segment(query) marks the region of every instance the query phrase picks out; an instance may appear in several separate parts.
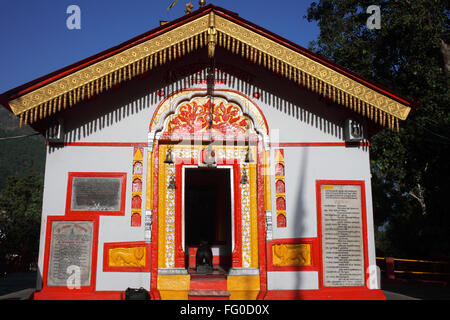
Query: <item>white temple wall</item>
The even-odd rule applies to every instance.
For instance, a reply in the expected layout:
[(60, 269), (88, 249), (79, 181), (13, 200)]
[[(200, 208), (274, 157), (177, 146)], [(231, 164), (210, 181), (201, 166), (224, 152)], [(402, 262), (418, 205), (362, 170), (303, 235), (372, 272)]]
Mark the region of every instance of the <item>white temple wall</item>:
[[(39, 262), (39, 269), (43, 271), (43, 260), (47, 215), (65, 215), (68, 172), (127, 172), (125, 207), (125, 216), (100, 216), (98, 245), (96, 290), (124, 290), (128, 287), (142, 287), (150, 289), (150, 272), (103, 272), (103, 243), (109, 242), (144, 241), (144, 227), (130, 227), (133, 147), (77, 146), (68, 146), (63, 148), (48, 148), (46, 166)], [(274, 170), (274, 149), (284, 149), (285, 164), (287, 228), (276, 228), (275, 180), (271, 179), (272, 203), (273, 239), (300, 238), (309, 238), (317, 236), (316, 180), (365, 180), (369, 265), (375, 265), (369, 158), (369, 151), (361, 147), (298, 146), (280, 147), (273, 145), (271, 149), (271, 169)], [(67, 119), (68, 131), (66, 135), (68, 142), (113, 142), (146, 143), (149, 126), (154, 112), (163, 98), (157, 95), (154, 89), (160, 78), (139, 82), (134, 98), (130, 101), (124, 91), (117, 91), (88, 103), (82, 110), (70, 110), (71, 117)], [(272, 143), (288, 143), (343, 142), (342, 124), (349, 111), (325, 105), (312, 95), (303, 93), (293, 87), (283, 88), (281, 80), (275, 79), (273, 83), (274, 93), (280, 87), (280, 98), (256, 86), (246, 84), (246, 93), (260, 108), (267, 119)], [(270, 271), (268, 275), (268, 289), (292, 290), (297, 289), (318, 289), (318, 274), (314, 271)], [(144, 148), (144, 165), (142, 202), (145, 209), (146, 149)], [(241, 86), (236, 81), (216, 87), (236, 90)], [(251, 97), (254, 91), (262, 92), (262, 97), (258, 99)], [(148, 86), (153, 88), (145, 94), (138, 93)], [(177, 89), (178, 85), (171, 84), (169, 88)], [(202, 83), (193, 87), (207, 87)], [(267, 74), (258, 81), (263, 82)], [(86, 121), (85, 113), (90, 114)]]
[[(46, 229), (46, 216), (65, 216), (69, 172), (121, 172), (126, 173), (125, 216), (115, 216), (99, 215), (99, 226), (97, 262), (96, 290), (124, 290), (129, 287), (143, 287), (149, 289), (150, 281), (150, 273), (128, 272), (103, 272), (103, 253), (104, 243), (140, 241), (144, 241), (144, 223), (139, 227), (131, 227), (131, 198), (133, 147), (119, 147), (70, 146), (48, 152), (51, 149), (47, 147), (47, 155), (44, 187), (42, 221), (39, 257), (39, 270), (43, 270), (44, 253)], [(144, 172), (146, 172), (146, 147), (144, 153)], [(145, 174), (142, 193), (146, 193)]]

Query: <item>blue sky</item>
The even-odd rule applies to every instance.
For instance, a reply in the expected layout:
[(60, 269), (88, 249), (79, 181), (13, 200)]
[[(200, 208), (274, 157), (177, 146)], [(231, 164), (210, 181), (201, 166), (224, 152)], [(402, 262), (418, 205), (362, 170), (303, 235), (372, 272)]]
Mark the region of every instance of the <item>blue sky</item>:
[[(179, 0), (167, 15), (166, 9), (173, 0), (13, 0), (0, 0), (0, 93), (1, 93), (119, 44), (158, 26), (160, 20), (172, 20), (184, 15), (185, 5), (189, 0)], [(288, 0), (280, 1), (236, 0), (205, 1), (238, 13), (242, 17), (304, 47), (318, 36), (319, 30), (314, 22), (310, 23), (303, 18), (311, 1)], [(81, 30), (69, 30), (66, 25), (66, 20), (70, 15), (65, 12), (70, 5), (78, 5), (81, 10)], [(192, 0), (194, 10), (198, 8), (198, 0)]]

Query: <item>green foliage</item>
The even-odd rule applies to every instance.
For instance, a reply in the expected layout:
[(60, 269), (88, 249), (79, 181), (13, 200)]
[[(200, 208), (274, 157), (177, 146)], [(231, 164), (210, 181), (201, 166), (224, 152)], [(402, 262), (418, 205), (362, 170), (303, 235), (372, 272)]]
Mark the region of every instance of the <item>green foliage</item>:
[[(31, 175), (44, 176), (45, 160), (45, 138), (40, 135), (17, 139), (0, 140), (0, 195), (1, 189), (5, 187), (6, 183), (7, 177), (12, 176), (21, 177)], [(32, 134), (36, 132), (31, 128), (27, 126), (23, 128), (19, 128), (18, 118), (2, 107), (0, 107), (0, 138), (11, 137)]]
[[(449, 19), (450, 2), (441, 0), (369, 1), (344, 0), (338, 1), (322, 0), (317, 3), (312, 3), (307, 14), (308, 21), (317, 21), (321, 31), (319, 38), (309, 45), (312, 50), (363, 76), (414, 100), (420, 104), (401, 125), (400, 134), (385, 129), (371, 139), (371, 163), (375, 221), (376, 227), (384, 226), (377, 232), (377, 246), (392, 255), (427, 258), (450, 256), (450, 226), (449, 211), (445, 201), (448, 196), (447, 186), (450, 175), (450, 120), (449, 73), (445, 66), (447, 52), (443, 48), (443, 44), (450, 44)], [(365, 9), (373, 3), (381, 7), (381, 29), (369, 30), (365, 24), (369, 15)]]
[(0, 253), (2, 257), (7, 254), (14, 254), (31, 257), (36, 256), (38, 252), (42, 204), (43, 184), (43, 179), (35, 176), (28, 176), (23, 178), (11, 177), (7, 178), (7, 185), (2, 191), (0, 198)]
[[(20, 267), (27, 266), (38, 253), (40, 223), (42, 204), (42, 194), (45, 163), (45, 140), (42, 136), (38, 135), (16, 139), (4, 139), (10, 137), (34, 134), (35, 132), (30, 126), (19, 128), (19, 120), (7, 110), (0, 106), (0, 270), (6, 267), (17, 272)], [(11, 257), (5, 260), (7, 256)]]

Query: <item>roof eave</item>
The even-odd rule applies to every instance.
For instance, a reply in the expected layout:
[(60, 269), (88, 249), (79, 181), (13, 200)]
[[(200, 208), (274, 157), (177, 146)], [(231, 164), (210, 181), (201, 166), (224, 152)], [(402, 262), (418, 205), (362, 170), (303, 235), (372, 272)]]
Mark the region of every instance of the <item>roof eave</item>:
[(9, 90), (0, 95), (0, 96), (8, 100), (12, 100), (31, 91), (35, 90), (67, 75), (110, 57), (127, 49), (150, 39), (175, 28), (179, 25), (196, 19), (201, 16), (206, 14), (214, 8), (217, 8), (213, 5), (209, 5), (195, 11), (188, 15), (182, 16), (163, 25), (157, 27), (133, 38), (108, 49), (67, 66), (28, 82), (15, 88)]
[[(67, 77), (71, 77), (71, 74), (89, 67), (100, 62), (108, 63), (106, 59), (113, 57), (127, 50), (144, 43), (157, 37), (180, 27), (188, 27), (183, 25), (200, 18), (204, 20), (203, 16), (213, 11), (218, 16), (222, 17), (223, 21), (228, 20), (231, 25), (233, 22), (235, 27), (239, 26), (252, 32), (263, 40), (269, 39), (273, 45), (293, 53), (299, 57), (304, 56), (310, 62), (327, 68), (336, 74), (340, 74), (346, 79), (350, 79), (361, 86), (366, 87), (381, 95), (389, 98), (406, 107), (412, 108), (416, 108), (419, 104), (389, 89), (383, 87), (350, 71), (319, 55), (240, 17), (235, 13), (211, 4), (179, 18), (160, 26), (109, 49), (92, 56), (39, 78), (6, 92), (0, 96), (0, 102), (8, 109), (14, 113), (9, 101), (20, 98), (25, 95), (31, 93), (56, 81)], [(57, 86), (56, 82), (53, 86)]]

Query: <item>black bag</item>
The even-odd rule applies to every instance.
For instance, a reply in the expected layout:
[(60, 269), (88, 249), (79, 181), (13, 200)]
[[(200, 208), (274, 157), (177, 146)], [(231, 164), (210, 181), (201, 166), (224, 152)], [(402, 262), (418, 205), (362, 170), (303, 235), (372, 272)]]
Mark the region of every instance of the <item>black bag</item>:
[(148, 292), (148, 291), (141, 287), (141, 288), (138, 289), (134, 288), (127, 288), (125, 292), (125, 300), (150, 300), (150, 296)]

